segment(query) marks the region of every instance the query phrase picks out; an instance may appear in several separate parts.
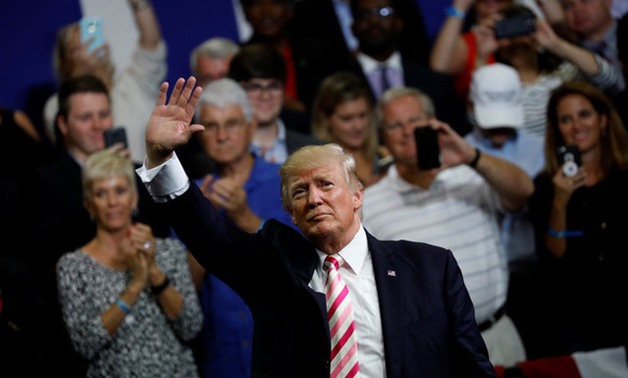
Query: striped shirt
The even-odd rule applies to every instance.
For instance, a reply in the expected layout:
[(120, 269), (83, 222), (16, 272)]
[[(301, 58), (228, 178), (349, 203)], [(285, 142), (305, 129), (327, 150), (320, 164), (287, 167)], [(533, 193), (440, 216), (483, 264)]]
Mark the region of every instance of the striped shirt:
[(481, 323), (488, 319), (505, 303), (508, 283), (508, 269), (506, 259), (500, 242), (497, 212), (501, 209), (497, 195), (477, 173), (467, 166), (459, 166), (442, 171), (427, 191), (408, 183), (399, 177), (394, 164), (389, 169), (386, 177), (365, 190), (363, 210), (363, 223), (366, 229), (376, 237), (381, 239), (421, 241), (451, 249), (462, 271), (465, 283), (475, 307), (477, 323)]

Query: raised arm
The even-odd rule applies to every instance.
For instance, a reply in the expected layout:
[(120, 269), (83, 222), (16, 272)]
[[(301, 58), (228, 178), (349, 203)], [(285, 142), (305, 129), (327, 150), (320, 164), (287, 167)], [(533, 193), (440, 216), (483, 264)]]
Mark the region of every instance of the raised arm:
[(433, 121), (432, 125), (440, 131), (439, 142), (444, 162), (444, 168), (463, 164), (467, 164), (473, 167), (497, 193), (504, 208), (509, 211), (516, 211), (522, 208), (534, 191), (534, 183), (525, 171), (516, 165), (505, 160), (477, 150), (446, 124), (438, 121)]
[(162, 37), (158, 20), (151, 2), (150, 0), (129, 0), (129, 5), (131, 6), (133, 15), (139, 34), (139, 45), (146, 50), (154, 50), (158, 45)]
[(464, 65), (468, 54), (468, 49), (464, 40), (461, 35), (464, 23), (464, 17), (473, 3), (473, 0), (454, 0), (450, 9), (458, 11), (458, 15), (453, 14), (449, 14), (443, 23), (438, 34), (430, 54), (430, 68), (435, 71), (454, 75), (459, 73), (464, 69)]
[(176, 82), (169, 99), (167, 95), (169, 87), (169, 82), (162, 83), (158, 100), (146, 127), (146, 146), (147, 154), (146, 165), (149, 169), (162, 164), (170, 158), (175, 149), (187, 143), (194, 132), (201, 131), (205, 128), (198, 124), (191, 124), (194, 113), (202, 91), (202, 87), (196, 87), (196, 79), (192, 76), (187, 79), (179, 78)]
[(538, 43), (557, 56), (571, 63), (587, 76), (591, 82), (599, 88), (603, 90), (619, 85), (621, 74), (610, 64), (600, 56), (575, 44), (571, 43), (557, 35), (547, 21), (543, 20), (537, 20), (537, 28), (534, 37)]

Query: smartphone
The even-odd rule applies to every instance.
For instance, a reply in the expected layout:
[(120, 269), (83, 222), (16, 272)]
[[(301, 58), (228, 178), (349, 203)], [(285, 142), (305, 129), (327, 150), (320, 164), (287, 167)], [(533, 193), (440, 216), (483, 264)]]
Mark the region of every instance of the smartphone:
[(117, 127), (106, 130), (104, 133), (105, 147), (109, 147), (117, 143), (122, 143), (124, 146), (124, 148), (128, 148), (128, 144), (127, 139), (126, 132), (125, 128), (121, 127)]
[(422, 127), (418, 127), (414, 129), (414, 134), (417, 153), (418, 166), (420, 170), (428, 170), (441, 167), (440, 156), (440, 149), (438, 143), (437, 131), (429, 126), (424, 126)]
[(534, 15), (523, 13), (497, 21), (494, 25), (494, 34), (496, 39), (512, 38), (517, 36), (528, 35), (532, 33), (536, 30), (536, 19)]
[(576, 145), (563, 145), (558, 147), (557, 152), (559, 161), (562, 167), (563, 174), (568, 177), (574, 176), (578, 171), (578, 170), (581, 165), (581, 155), (579, 149)]
[(81, 43), (85, 43), (86, 41), (92, 39), (88, 47), (88, 52), (91, 52), (101, 47), (105, 42), (105, 40), (102, 26), (102, 22), (103, 22), (101, 17), (85, 17), (80, 20), (80, 25)]

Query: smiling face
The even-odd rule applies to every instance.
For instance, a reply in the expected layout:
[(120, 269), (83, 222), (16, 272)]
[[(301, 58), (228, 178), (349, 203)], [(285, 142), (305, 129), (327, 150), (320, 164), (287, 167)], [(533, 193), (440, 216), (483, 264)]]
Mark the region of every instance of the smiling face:
[(276, 122), (280, 114), (284, 100), (283, 82), (275, 79), (268, 79), (254, 78), (246, 82), (242, 83), (243, 88), (245, 89), (250, 103), (253, 109), (254, 115), (260, 127), (268, 126)]
[(61, 116), (58, 119), (58, 126), (64, 138), (66, 147), (75, 157), (83, 161), (94, 152), (102, 150), (105, 146), (103, 132), (113, 127), (113, 122), (110, 104), (107, 94), (91, 92), (81, 92), (73, 94), (69, 97), (69, 109), (67, 117)]
[(101, 179), (94, 180), (91, 184), (91, 196), (87, 198), (85, 203), (87, 208), (92, 215), (98, 227), (113, 232), (128, 228), (132, 222), (132, 212), (137, 204), (137, 198), (136, 193), (130, 186), (135, 184), (130, 182), (126, 175), (117, 175)]
[(322, 244), (327, 243), (344, 246), (351, 240), (360, 224), (359, 213), (362, 203), (362, 196), (363, 192), (360, 187), (351, 188), (341, 164), (323, 164), (318, 167), (304, 169), (287, 181), (287, 185), (290, 207), (289, 211), (294, 222), (307, 238), (320, 248)]
[(583, 154), (592, 151), (599, 150), (601, 136), (607, 126), (607, 117), (597, 112), (591, 103), (583, 96), (576, 94), (566, 96), (559, 101), (556, 108), (557, 112), (558, 128), (563, 140), (567, 144), (575, 144)]
[(356, 150), (361, 148), (364, 144), (368, 136), (369, 116), (369, 105), (366, 97), (353, 100), (349, 100), (338, 105), (333, 113), (330, 115), (329, 120), (330, 133), (335, 141), (351, 150)]

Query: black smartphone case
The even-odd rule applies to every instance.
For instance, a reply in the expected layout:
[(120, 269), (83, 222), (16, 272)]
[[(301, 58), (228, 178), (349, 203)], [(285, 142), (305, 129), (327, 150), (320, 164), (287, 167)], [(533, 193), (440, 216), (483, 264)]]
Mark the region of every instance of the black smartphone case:
[(438, 143), (437, 131), (436, 131), (429, 126), (424, 127), (419, 127), (414, 129), (414, 133), (416, 145), (417, 153), (418, 166), (420, 170), (428, 170), (441, 167), (440, 158), (440, 151)]

